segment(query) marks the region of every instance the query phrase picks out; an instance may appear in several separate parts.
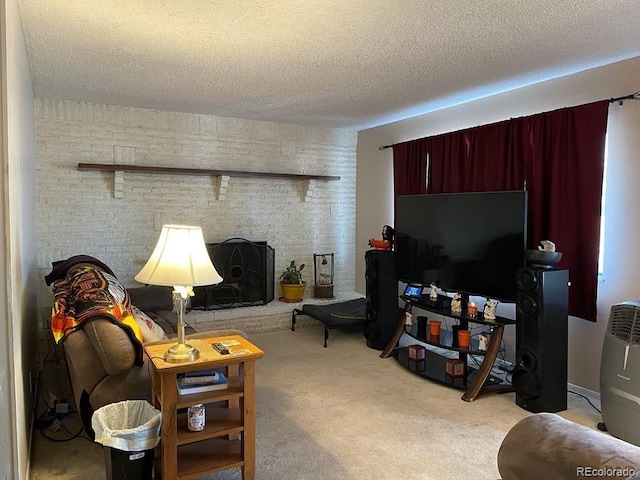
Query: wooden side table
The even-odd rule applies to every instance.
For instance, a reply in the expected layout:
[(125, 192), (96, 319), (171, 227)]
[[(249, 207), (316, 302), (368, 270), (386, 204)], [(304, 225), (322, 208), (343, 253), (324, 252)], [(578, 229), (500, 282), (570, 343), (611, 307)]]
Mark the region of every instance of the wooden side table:
[[(144, 346), (145, 353), (150, 358), (153, 404), (162, 411), (161, 440), (155, 452), (155, 478), (169, 480), (179, 479), (183, 480), (196, 478), (205, 474), (241, 466), (243, 480), (253, 480), (255, 475), (255, 361), (264, 355), (263, 351), (241, 336), (228, 336), (194, 339), (187, 341), (199, 350), (200, 358), (195, 361), (177, 364), (165, 362), (162, 357), (171, 343)], [(223, 367), (227, 372), (228, 388), (209, 392), (180, 395), (177, 389), (177, 374), (209, 370)], [(196, 432), (188, 430), (187, 414), (178, 411), (197, 404), (205, 404), (206, 418), (204, 430)], [(221, 355), (211, 346), (215, 342), (235, 343), (229, 349), (231, 354)]]

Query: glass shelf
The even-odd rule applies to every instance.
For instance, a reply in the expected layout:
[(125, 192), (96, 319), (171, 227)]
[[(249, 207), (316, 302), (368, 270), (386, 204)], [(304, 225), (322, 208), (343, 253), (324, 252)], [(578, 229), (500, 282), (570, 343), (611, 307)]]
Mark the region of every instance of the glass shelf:
[(402, 295), (399, 297), (404, 301), (416, 307), (436, 314), (469, 322), (490, 325), (500, 324), (505, 325), (512, 325), (516, 323), (515, 320), (504, 317), (496, 316), (496, 320), (485, 320), (483, 313), (479, 311), (476, 316), (471, 316), (461, 313), (459, 314), (451, 312), (450, 307), (443, 308), (435, 306), (434, 302), (429, 300), (429, 296), (418, 297), (410, 297)]
[(481, 356), (485, 355), (487, 351), (481, 351), (478, 345), (479, 343), (477, 338), (471, 337), (470, 342), (470, 348), (466, 349), (453, 346), (453, 335), (451, 331), (442, 329), (440, 331), (440, 335), (435, 337), (428, 334), (426, 338), (422, 338), (417, 335), (418, 326), (415, 319), (413, 325), (405, 330), (407, 334), (420, 342), (449, 350), (472, 355)]
[[(464, 390), (471, 384), (478, 371), (470, 366), (466, 365), (466, 374), (458, 377), (454, 377), (446, 373), (446, 357), (427, 349), (424, 360), (413, 360), (409, 359), (407, 347), (400, 347), (394, 350), (394, 356), (400, 364), (417, 375), (424, 377), (442, 384)], [(502, 383), (501, 379), (490, 374), (484, 382), (483, 387), (498, 385)]]

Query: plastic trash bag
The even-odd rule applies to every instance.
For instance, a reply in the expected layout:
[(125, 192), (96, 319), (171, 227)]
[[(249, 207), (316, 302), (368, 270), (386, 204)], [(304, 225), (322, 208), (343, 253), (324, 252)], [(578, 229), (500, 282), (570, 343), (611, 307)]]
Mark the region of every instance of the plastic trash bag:
[(95, 433), (95, 441), (105, 446), (131, 452), (147, 450), (155, 448), (160, 441), (161, 411), (155, 408), (147, 400), (129, 400), (106, 405), (95, 411), (92, 417), (92, 427)]

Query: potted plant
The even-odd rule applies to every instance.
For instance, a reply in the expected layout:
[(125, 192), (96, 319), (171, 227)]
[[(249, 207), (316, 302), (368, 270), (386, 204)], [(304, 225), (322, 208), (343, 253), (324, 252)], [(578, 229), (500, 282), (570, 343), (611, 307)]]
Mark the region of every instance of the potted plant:
[(292, 303), (301, 301), (303, 297), (306, 285), (306, 282), (302, 278), (302, 271), (305, 266), (304, 262), (297, 266), (295, 260), (292, 260), (287, 268), (282, 273), (280, 276), (280, 280), (283, 293), (283, 301)]

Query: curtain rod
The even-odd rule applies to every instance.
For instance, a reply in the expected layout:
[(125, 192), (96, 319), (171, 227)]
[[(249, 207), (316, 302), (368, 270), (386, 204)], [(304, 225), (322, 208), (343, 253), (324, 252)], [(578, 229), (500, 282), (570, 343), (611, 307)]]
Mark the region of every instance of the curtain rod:
[(623, 104), (624, 100), (640, 100), (640, 91), (635, 92), (635, 93), (621, 97), (613, 98), (609, 99), (609, 103), (619, 102), (619, 106)]
[[(620, 106), (623, 105), (624, 100), (640, 100), (640, 91), (635, 92), (635, 93), (620, 97), (614, 98), (612, 98), (608, 99), (609, 103), (613, 103), (618, 102)], [(378, 147), (380, 151), (390, 148), (391, 148), (395, 145), (391, 144), (390, 145), (386, 145), (380, 146)]]

